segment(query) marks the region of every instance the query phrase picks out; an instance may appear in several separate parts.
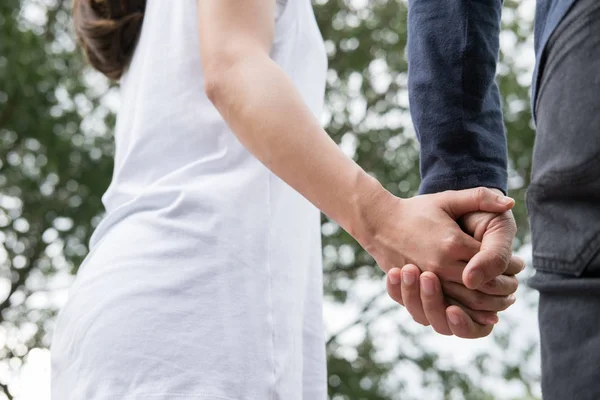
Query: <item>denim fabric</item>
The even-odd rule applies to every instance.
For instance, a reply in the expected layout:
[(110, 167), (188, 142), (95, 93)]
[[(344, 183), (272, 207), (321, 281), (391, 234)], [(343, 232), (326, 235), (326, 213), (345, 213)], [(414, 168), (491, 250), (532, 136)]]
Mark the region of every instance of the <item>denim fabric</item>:
[[(498, 188), (506, 192), (507, 186), (507, 161), (506, 138), (503, 125), (500, 98), (495, 80), (496, 65), (498, 56), (500, 23), (502, 0), (409, 0), (407, 53), (409, 66), (408, 81), (410, 109), (417, 136), (421, 144), (420, 166), (422, 179), (420, 193), (427, 193), (483, 186)], [(538, 60), (550, 36), (575, 0), (538, 0), (536, 9), (535, 36), (536, 56)], [(537, 97), (539, 66), (538, 61), (533, 79), (533, 100)]]
[(429, 193), (452, 189), (456, 190), (478, 186), (496, 187), (506, 192), (507, 172), (507, 152), (498, 87), (494, 79), (499, 48), (499, 35), (502, 4), (500, 0), (475, 1), (459, 0), (409, 0), (408, 19), (408, 81), (410, 109), (417, 136), (421, 144), (421, 193)]
[(539, 319), (541, 335), (542, 375), (542, 390), (544, 400), (600, 400), (600, 243), (600, 3), (596, 0), (579, 0), (571, 9), (551, 37), (540, 59), (539, 91), (535, 105), (538, 125), (533, 157), (532, 182), (527, 194), (527, 204), (531, 223), (534, 266), (537, 274), (530, 280), (530, 285), (540, 291)]
[(574, 276), (582, 275), (586, 266), (600, 249), (600, 3), (596, 0), (580, 0), (567, 16), (552, 37), (542, 57), (540, 87), (536, 108), (538, 116), (537, 132), (533, 155), (531, 183), (528, 191), (527, 200), (531, 223), (534, 263), (538, 270)]

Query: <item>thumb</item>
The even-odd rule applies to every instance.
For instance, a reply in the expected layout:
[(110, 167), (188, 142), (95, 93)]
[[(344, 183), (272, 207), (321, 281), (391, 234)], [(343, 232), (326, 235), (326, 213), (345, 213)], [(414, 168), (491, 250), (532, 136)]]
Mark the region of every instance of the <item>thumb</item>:
[(507, 211), (513, 207), (515, 203), (514, 199), (501, 195), (488, 188), (481, 187), (457, 191), (447, 191), (440, 194), (441, 207), (455, 220), (467, 213), (477, 211), (482, 211), (499, 213)]
[(498, 217), (490, 223), (482, 239), (480, 252), (471, 258), (463, 272), (463, 282), (468, 289), (476, 289), (482, 285), (492, 280), (506, 271), (511, 260), (512, 252), (512, 244), (516, 231), (516, 226), (511, 214), (509, 213)]

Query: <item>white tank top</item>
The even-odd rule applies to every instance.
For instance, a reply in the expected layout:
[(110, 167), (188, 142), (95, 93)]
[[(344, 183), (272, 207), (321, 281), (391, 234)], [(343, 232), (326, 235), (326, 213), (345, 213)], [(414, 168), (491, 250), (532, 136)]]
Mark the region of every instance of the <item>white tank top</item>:
[[(142, 34), (129, 70), (121, 80), (121, 102), (115, 134), (116, 148), (114, 173), (111, 185), (103, 197), (107, 213), (106, 221), (95, 232), (91, 246), (98, 242), (110, 225), (119, 220), (125, 209), (129, 213), (155, 199), (162, 204), (164, 189), (188, 191), (192, 189), (217, 189), (207, 178), (219, 174), (219, 181), (224, 185), (230, 174), (234, 174), (253, 158), (239, 143), (205, 93), (198, 38), (196, 0), (157, 1), (148, 0)], [(323, 105), (326, 65), (325, 49), (308, 0), (277, 0), (275, 34), (271, 56), (295, 83), (308, 106), (319, 118)], [(231, 176), (237, 187), (241, 184), (239, 176)]]
[[(80, 268), (66, 304), (58, 316), (52, 347), (53, 397), (59, 399), (212, 399), (226, 400), (259, 399), (326, 399), (324, 340), (321, 311), (322, 299), (320, 212), (259, 162), (242, 146), (205, 94), (200, 56), (196, 0), (148, 0), (142, 32), (131, 65), (121, 82), (121, 99), (115, 135), (116, 149), (113, 179), (103, 198), (107, 213), (92, 236), (89, 254)], [(269, 56), (287, 73), (316, 117), (320, 117), (323, 105), (327, 62), (323, 43), (309, 0), (277, 0), (274, 44)]]

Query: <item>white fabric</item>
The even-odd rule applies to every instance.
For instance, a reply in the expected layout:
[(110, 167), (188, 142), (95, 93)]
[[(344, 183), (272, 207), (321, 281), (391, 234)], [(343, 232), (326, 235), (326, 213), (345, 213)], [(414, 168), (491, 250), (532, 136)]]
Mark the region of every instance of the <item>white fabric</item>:
[[(112, 183), (103, 198), (107, 213), (92, 237), (89, 254), (79, 271), (66, 304), (58, 316), (52, 347), (52, 392), (54, 400), (271, 400), (326, 399), (324, 339), (322, 321), (322, 288), (320, 215), (317, 209), (258, 162), (238, 141), (204, 93), (197, 29), (197, 0), (148, 0), (141, 37), (129, 70), (122, 82), (122, 101), (116, 129), (116, 159)], [(322, 113), (327, 58), (309, 0), (278, 1), (275, 39), (271, 56), (291, 78), (316, 116)]]

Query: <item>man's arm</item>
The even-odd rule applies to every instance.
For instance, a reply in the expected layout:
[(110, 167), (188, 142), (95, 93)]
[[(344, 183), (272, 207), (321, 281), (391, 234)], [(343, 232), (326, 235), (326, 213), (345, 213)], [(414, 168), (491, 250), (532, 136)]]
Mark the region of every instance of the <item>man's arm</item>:
[(505, 194), (507, 189), (507, 159), (506, 138), (503, 124), (500, 98), (495, 76), (499, 47), (499, 37), (502, 0), (409, 0), (408, 27), (408, 83), (411, 115), (421, 147), (421, 173), (422, 177), (421, 194), (483, 186), (501, 189)]
[[(421, 193), (428, 193), (484, 186), (507, 192), (507, 149), (499, 91), (495, 79), (499, 48), (502, 0), (409, 0), (408, 29), (408, 55), (409, 65), (408, 82), (411, 113), (421, 148)], [(512, 239), (516, 230), (511, 214), (511, 223), (502, 229), (486, 235), (481, 252), (469, 262), (464, 271), (463, 281), (467, 287), (474, 289), (506, 270), (512, 251)]]

